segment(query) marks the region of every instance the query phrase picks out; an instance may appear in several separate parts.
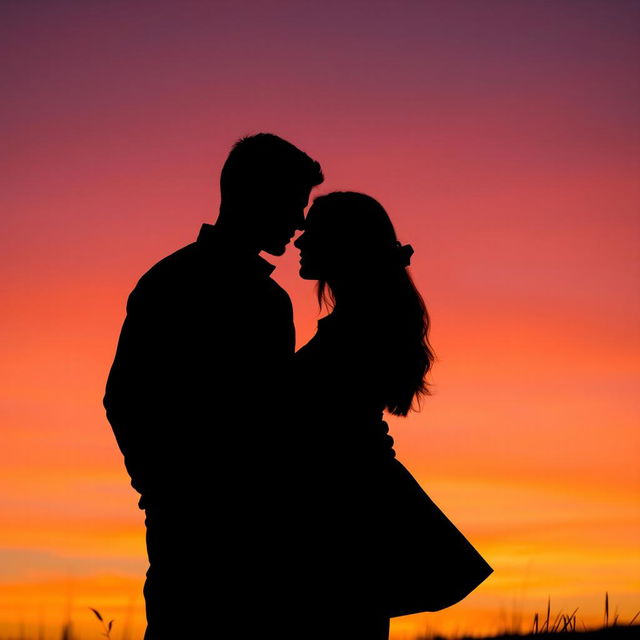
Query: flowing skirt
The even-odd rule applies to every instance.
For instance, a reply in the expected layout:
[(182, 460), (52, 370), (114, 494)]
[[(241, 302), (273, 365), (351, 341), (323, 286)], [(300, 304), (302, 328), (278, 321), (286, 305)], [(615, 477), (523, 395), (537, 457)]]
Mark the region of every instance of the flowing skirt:
[(484, 581), (494, 571), (487, 562), (433, 501), (399, 460), (394, 459), (389, 461), (387, 480), (381, 489), (382, 501), (387, 524), (383, 529), (387, 533), (392, 560), (384, 570), (383, 600), (391, 617), (426, 611), (438, 611), (459, 602)]
[(306, 591), (310, 599), (331, 601), (338, 607), (355, 611), (370, 610), (391, 617), (444, 609), (462, 600), (494, 571), (473, 546), (431, 499), (403, 464), (393, 457), (374, 464), (328, 465), (308, 509), (299, 558), (299, 582), (303, 595)]

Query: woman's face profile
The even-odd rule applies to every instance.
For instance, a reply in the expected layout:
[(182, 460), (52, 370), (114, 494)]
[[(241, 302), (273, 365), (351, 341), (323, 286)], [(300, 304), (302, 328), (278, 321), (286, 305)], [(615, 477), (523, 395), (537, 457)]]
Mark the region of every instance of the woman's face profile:
[(352, 193), (338, 194), (319, 197), (309, 210), (304, 226), (304, 231), (293, 244), (300, 250), (300, 275), (303, 279), (332, 281), (360, 278), (374, 272), (385, 264), (385, 257), (396, 244), (395, 232), (386, 212), (376, 200), (362, 194)]
[(304, 231), (293, 244), (300, 250), (300, 277), (311, 280), (329, 279), (344, 272), (351, 261), (352, 253), (352, 238), (346, 238), (334, 217), (328, 211), (324, 211), (315, 204), (309, 210), (304, 227)]

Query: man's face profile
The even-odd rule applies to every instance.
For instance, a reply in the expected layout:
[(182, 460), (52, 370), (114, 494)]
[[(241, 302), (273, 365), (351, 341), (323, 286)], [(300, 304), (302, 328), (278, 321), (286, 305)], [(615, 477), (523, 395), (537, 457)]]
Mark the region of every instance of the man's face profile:
[(261, 250), (275, 256), (283, 255), (288, 244), (297, 230), (301, 230), (304, 225), (304, 210), (308, 205), (311, 188), (296, 185), (283, 185), (282, 187), (270, 189), (264, 196), (257, 216), (260, 221)]

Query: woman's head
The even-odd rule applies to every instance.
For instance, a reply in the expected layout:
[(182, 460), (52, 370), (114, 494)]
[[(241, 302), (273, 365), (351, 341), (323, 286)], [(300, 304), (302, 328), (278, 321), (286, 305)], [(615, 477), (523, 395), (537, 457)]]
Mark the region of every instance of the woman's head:
[(363, 277), (403, 262), (408, 252), (400, 247), (392, 224), (387, 213), (379, 202), (367, 195), (354, 192), (334, 192), (316, 198), (307, 215), (304, 233), (296, 240), (295, 245), (301, 252), (300, 274), (302, 278), (334, 283), (348, 279)]
[(335, 192), (316, 198), (307, 215), (304, 232), (294, 243), (301, 253), (300, 266), (301, 277), (318, 281), (318, 295), (320, 303), (332, 307), (350, 309), (350, 313), (362, 312), (363, 332), (376, 327), (376, 347), (389, 365), (385, 402), (387, 409), (397, 415), (407, 415), (414, 401), (429, 393), (425, 377), (435, 358), (428, 341), (429, 317), (425, 305), (406, 268), (413, 250), (409, 245), (403, 246), (398, 242), (395, 230), (387, 213), (379, 202), (367, 195), (353, 192)]

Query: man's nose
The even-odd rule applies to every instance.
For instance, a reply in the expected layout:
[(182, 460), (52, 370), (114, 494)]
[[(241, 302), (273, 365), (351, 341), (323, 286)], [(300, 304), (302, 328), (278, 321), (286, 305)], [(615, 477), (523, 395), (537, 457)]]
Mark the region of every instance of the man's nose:
[(301, 209), (296, 217), (295, 224), (295, 229), (298, 230), (303, 230), (304, 228), (305, 222), (304, 213), (304, 209)]

